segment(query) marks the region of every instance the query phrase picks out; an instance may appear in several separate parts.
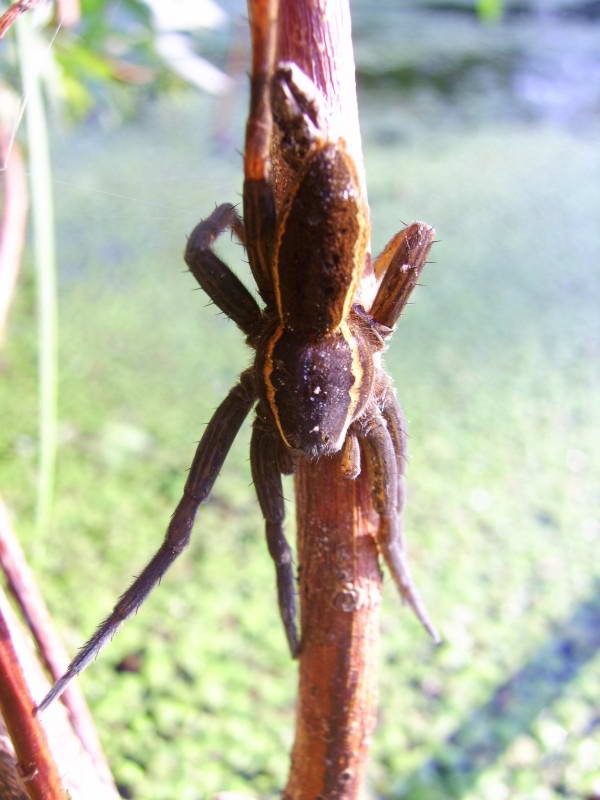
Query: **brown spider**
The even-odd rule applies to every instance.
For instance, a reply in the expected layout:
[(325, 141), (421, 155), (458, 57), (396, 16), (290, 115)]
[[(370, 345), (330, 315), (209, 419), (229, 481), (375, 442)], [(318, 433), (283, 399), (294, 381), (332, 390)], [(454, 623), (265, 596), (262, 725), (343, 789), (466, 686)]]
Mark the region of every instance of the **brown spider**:
[[(418, 278), (434, 238), (432, 227), (414, 222), (391, 239), (373, 265), (381, 284), (368, 312), (353, 301), (368, 255), (369, 228), (355, 166), (342, 139), (331, 141), (324, 135), (321, 121), (322, 99), (310, 80), (294, 65), (280, 64), (276, 70), (255, 63), (245, 155), (244, 220), (231, 204), (222, 204), (192, 231), (184, 256), (191, 272), (214, 303), (238, 325), (255, 351), (255, 359), (213, 415), (198, 446), (182, 496), (158, 551), (39, 706), (43, 710), (97, 654), (123, 621), (136, 610), (182, 550), (187, 546), (198, 507), (207, 497), (244, 419), (256, 403), (256, 412), (251, 443), (251, 470), (265, 523), (268, 548), (275, 565), (279, 608), (291, 654), (299, 653), (292, 554), (283, 532), (284, 509), (281, 475), (292, 473), (297, 459), (315, 459), (342, 451), (342, 468), (347, 479), (357, 478), (363, 461), (372, 481), (374, 506), (380, 517), (377, 543), (400, 592), (434, 639), (439, 639), (410, 578), (403, 545), (400, 512), (404, 503), (405, 423), (380, 356)], [(229, 228), (245, 246), (254, 279), (265, 305), (262, 311), (250, 293), (212, 250), (213, 242)], [(277, 124), (282, 154), (294, 179), (283, 203), (276, 211), (269, 156), (273, 123)]]

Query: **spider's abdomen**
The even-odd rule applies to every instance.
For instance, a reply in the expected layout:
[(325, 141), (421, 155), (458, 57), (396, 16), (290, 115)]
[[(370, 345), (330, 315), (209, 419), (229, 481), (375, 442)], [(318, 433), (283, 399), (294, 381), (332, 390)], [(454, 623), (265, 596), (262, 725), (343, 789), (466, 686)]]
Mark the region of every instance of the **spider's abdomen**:
[(372, 388), (373, 376), (372, 357), (360, 330), (352, 324), (343, 323), (336, 332), (311, 342), (279, 325), (266, 343), (264, 354), (257, 359), (257, 369), (260, 393), (270, 410), (285, 445), (312, 457), (341, 450), (349, 425), (362, 412)]
[(283, 206), (274, 257), (273, 282), (279, 318), (288, 330), (303, 334), (304, 338), (322, 338), (334, 336), (349, 316), (352, 302), (364, 269), (369, 235), (368, 215), (354, 162), (347, 152), (343, 140), (319, 145), (312, 149), (297, 179), (292, 185)]

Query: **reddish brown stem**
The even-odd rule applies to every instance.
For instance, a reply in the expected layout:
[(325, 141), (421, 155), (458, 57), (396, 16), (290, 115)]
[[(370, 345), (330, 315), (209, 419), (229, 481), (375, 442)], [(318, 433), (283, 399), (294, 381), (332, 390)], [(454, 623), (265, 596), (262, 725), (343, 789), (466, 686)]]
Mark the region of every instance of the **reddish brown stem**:
[[(347, 800), (358, 797), (366, 770), (370, 738), (375, 724), (377, 688), (377, 653), (381, 579), (374, 540), (377, 520), (372, 508), (370, 486), (364, 474), (355, 481), (343, 479), (339, 456), (314, 463), (301, 462), (296, 478), (298, 549), (302, 627), (302, 643), (295, 743), (285, 796), (291, 800), (343, 798)], [(346, 0), (280, 0), (276, 61), (294, 61), (323, 92), (328, 116), (327, 122), (330, 138), (344, 138), (362, 176), (363, 166), (355, 88), (349, 7)], [(286, 174), (275, 145), (272, 155), (276, 175)], [(277, 185), (278, 194), (285, 192), (285, 186)], [(370, 294), (363, 285), (363, 294)]]
[(11, 637), (7, 622), (0, 607), (0, 708), (16, 754), (20, 774), (31, 800), (67, 800), (67, 795), (62, 785), (57, 769), (50, 752), (45, 734), (38, 719), (33, 713), (34, 702), (29, 692)]
[(340, 456), (300, 467), (296, 481), (298, 540), (302, 626), (302, 646), (295, 743), (285, 796), (297, 800), (320, 797), (348, 799), (358, 797), (366, 769), (370, 739), (375, 724), (377, 691), (377, 643), (379, 634), (380, 574), (373, 537), (374, 532), (369, 483), (361, 478), (352, 482), (341, 477)]
[(2, 38), (22, 13), (23, 13), (34, 8), (40, 4), (41, 0), (16, 0), (0, 17), (0, 39)]
[[(6, 577), (9, 589), (15, 598), (33, 635), (45, 665), (53, 679), (57, 680), (64, 673), (68, 660), (65, 652), (55, 631), (51, 618), (26, 561), (22, 549), (12, 528), (6, 506), (0, 498), (0, 565)], [(84, 749), (88, 754), (98, 774), (109, 784), (112, 780), (111, 773), (104, 755), (87, 705), (80, 689), (74, 683), (66, 690), (61, 699), (67, 710), (70, 722)]]
[[(21, 14), (29, 10), (33, 9), (40, 4), (41, 0), (16, 0), (0, 17), (0, 40), (4, 36)], [(56, 0), (56, 20), (63, 27), (69, 27), (73, 26), (79, 22), (81, 14), (79, 0)]]

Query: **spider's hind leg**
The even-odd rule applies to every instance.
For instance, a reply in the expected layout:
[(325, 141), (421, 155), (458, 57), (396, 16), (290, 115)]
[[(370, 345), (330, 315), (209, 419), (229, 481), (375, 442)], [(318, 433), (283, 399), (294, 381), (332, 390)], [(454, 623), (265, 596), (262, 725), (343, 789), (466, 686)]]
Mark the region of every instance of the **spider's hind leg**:
[(214, 413), (198, 445), (185, 485), (182, 497), (174, 512), (162, 543), (154, 555), (131, 585), (120, 598), (112, 611), (70, 664), (65, 674), (56, 683), (38, 707), (41, 711), (61, 694), (73, 678), (81, 672), (97, 655), (101, 649), (114, 635), (122, 623), (138, 609), (152, 589), (160, 580), (170, 566), (188, 544), (197, 510), (209, 494), (241, 425), (255, 401), (255, 389), (252, 369), (241, 374), (240, 379)]
[[(404, 508), (406, 491), (404, 475), (407, 461), (407, 429), (405, 417), (390, 382), (385, 388), (382, 398), (381, 407), (381, 412), (391, 439), (396, 460), (397, 470), (397, 512), (401, 516)], [(402, 520), (400, 519), (401, 536), (402, 534)]]
[(411, 577), (403, 545), (403, 538), (398, 506), (398, 463), (392, 438), (382, 415), (375, 411), (366, 418), (361, 427), (361, 440), (364, 447), (365, 459), (373, 489), (373, 504), (379, 516), (379, 527), (376, 541), (400, 593), (435, 642), (439, 642), (440, 638), (418, 593)]
[(278, 442), (269, 429), (259, 410), (254, 424), (250, 450), (252, 475), (259, 502), (265, 521), (267, 545), (275, 566), (279, 609), (291, 654), (296, 657), (299, 651), (299, 645), (296, 624), (296, 603), (294, 573), (291, 550), (283, 532), (284, 504), (280, 468), (278, 464)]
[(200, 222), (193, 230), (188, 240), (184, 256), (186, 262), (190, 270), (202, 288), (219, 308), (238, 325), (247, 336), (255, 334), (261, 323), (261, 313), (258, 305), (250, 293), (224, 262), (213, 252), (212, 247), (219, 235), (229, 228), (244, 245), (244, 225), (233, 205), (227, 203), (218, 206), (208, 218)]

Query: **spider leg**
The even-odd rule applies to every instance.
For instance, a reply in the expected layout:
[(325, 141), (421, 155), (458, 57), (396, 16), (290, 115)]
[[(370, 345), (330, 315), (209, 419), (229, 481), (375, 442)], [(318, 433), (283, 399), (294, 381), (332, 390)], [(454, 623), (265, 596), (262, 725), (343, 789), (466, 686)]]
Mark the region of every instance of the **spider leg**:
[(404, 474), (407, 461), (407, 429), (405, 417), (391, 385), (387, 385), (381, 411), (391, 438), (397, 465), (397, 510), (400, 515), (403, 511), (405, 500), (405, 481)]
[(136, 611), (173, 562), (188, 544), (197, 509), (209, 494), (239, 429), (255, 400), (255, 392), (251, 369), (247, 370), (215, 412), (209, 423), (199, 444), (184, 488), (183, 495), (173, 515), (163, 542), (152, 559), (133, 583), (120, 598), (113, 610), (71, 663), (64, 676), (60, 678), (37, 708), (43, 710), (62, 693), (72, 679), (86, 667), (98, 654), (102, 647), (113, 637), (121, 623)]
[(276, 231), (276, 212), (274, 196), (268, 178), (258, 180), (250, 179), (245, 179), (243, 193), (244, 217), (247, 244), (246, 246), (251, 269), (261, 296), (268, 306), (274, 304), (274, 296), (272, 268)]
[(243, 200), (247, 250), (251, 269), (260, 293), (267, 305), (272, 305), (274, 299), (272, 267), (276, 230), (276, 213), (275, 200), (271, 183), (271, 165), (270, 152), (272, 133), (272, 120), (269, 93), (269, 88), (274, 56), (278, 5), (277, 0), (266, 0), (250, 5), (250, 24), (253, 57), (250, 90), (250, 105), (246, 131), (244, 158), (244, 180)]
[(277, 461), (278, 440), (273, 436), (265, 425), (265, 421), (258, 415), (253, 428), (250, 451), (252, 475), (261, 509), (265, 520), (267, 545), (275, 566), (279, 609), (292, 657), (297, 657), (299, 650), (299, 645), (296, 627), (296, 608), (295, 585), (291, 551), (283, 532), (284, 509), (281, 476)]
[(394, 236), (374, 262), (374, 269), (377, 277), (383, 276), (377, 294), (370, 310), (371, 316), (378, 322), (391, 328), (394, 327), (404, 308), (424, 266), (435, 235), (435, 230), (425, 223), (415, 222)]
[(405, 553), (402, 544), (402, 530), (397, 504), (397, 464), (392, 437), (381, 414), (376, 411), (364, 420), (361, 427), (361, 438), (364, 448), (366, 464), (373, 487), (373, 504), (379, 516), (379, 527), (377, 537), (378, 545), (401, 595), (408, 604), (435, 642), (439, 642), (440, 638), (417, 591), (410, 574)]
[(189, 237), (184, 256), (186, 262), (190, 270), (202, 288), (222, 311), (236, 323), (247, 336), (252, 335), (261, 324), (261, 312), (254, 298), (241, 282), (219, 257), (211, 249), (218, 236), (229, 227), (243, 243), (243, 223), (232, 204), (222, 204), (215, 209), (211, 215), (196, 226)]

